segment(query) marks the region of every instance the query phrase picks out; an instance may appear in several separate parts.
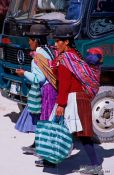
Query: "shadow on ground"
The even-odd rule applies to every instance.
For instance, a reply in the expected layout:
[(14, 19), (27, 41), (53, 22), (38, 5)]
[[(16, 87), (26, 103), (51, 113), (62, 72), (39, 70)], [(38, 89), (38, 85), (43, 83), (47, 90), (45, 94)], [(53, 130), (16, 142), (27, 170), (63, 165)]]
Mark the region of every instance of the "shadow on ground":
[[(44, 168), (43, 172), (46, 172), (50, 174), (64, 175), (73, 173), (74, 172), (78, 172), (80, 166), (88, 165), (89, 163), (88, 157), (87, 157), (82, 145), (80, 145), (82, 144), (78, 142), (76, 143), (76, 147), (75, 149), (79, 150), (79, 152), (73, 155), (69, 158), (68, 158), (63, 162), (60, 164), (55, 168)], [(100, 145), (95, 144), (96, 153), (97, 153), (99, 161), (102, 165), (104, 158), (108, 158), (114, 156), (114, 149), (108, 149), (110, 150), (105, 149)]]
[(3, 116), (5, 117), (9, 117), (13, 123), (16, 123), (20, 115), (20, 113), (12, 112), (10, 113), (9, 113)]

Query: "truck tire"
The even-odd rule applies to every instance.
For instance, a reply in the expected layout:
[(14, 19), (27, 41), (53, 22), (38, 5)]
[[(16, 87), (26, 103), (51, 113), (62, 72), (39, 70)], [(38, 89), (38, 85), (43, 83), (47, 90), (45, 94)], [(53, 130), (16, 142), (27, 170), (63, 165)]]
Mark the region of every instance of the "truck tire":
[(95, 135), (99, 138), (100, 142), (110, 142), (114, 141), (114, 91), (109, 90), (107, 91), (103, 91), (105, 92), (98, 93), (92, 102), (92, 116), (93, 128)]

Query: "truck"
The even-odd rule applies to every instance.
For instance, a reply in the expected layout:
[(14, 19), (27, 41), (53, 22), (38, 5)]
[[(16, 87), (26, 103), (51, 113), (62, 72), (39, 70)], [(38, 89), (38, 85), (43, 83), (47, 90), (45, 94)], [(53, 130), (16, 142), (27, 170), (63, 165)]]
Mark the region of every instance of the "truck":
[(32, 58), (29, 53), (31, 51), (28, 44), (28, 37), (26, 33), (31, 31), (31, 27), (34, 35), (40, 25), (44, 25), (50, 32), (48, 38), (48, 44), (53, 45), (52, 33), (59, 27), (64, 31), (64, 28), (68, 26), (69, 27), (69, 31), (73, 32), (75, 40), (76, 47), (82, 54), (84, 58), (85, 55), (88, 48), (95, 47), (100, 47), (103, 49), (104, 57), (104, 61), (101, 67), (100, 87), (99, 91), (95, 97), (92, 102), (92, 113), (93, 129), (95, 134), (101, 142), (109, 142), (114, 140), (114, 74), (114, 0), (49, 0), (45, 1), (41, 0), (12, 0), (9, 7), (3, 26), (2, 34), (0, 36), (0, 87), (2, 95), (9, 99), (13, 100), (18, 102), (18, 104), (25, 105), (27, 101), (27, 96), (30, 86), (30, 82), (23, 77), (18, 77), (15, 72), (15, 70), (21, 68), (30, 71), (30, 66)]

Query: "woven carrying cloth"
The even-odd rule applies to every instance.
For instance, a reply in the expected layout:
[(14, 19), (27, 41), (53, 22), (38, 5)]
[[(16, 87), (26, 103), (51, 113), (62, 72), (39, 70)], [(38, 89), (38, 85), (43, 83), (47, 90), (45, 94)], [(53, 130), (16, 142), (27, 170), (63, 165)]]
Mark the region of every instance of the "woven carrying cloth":
[(56, 88), (57, 88), (56, 83), (56, 78), (52, 70), (52, 68), (59, 66), (59, 64), (62, 64), (67, 68), (75, 75), (77, 79), (79, 79), (82, 84), (82, 86), (84, 90), (89, 96), (93, 98), (95, 96), (99, 89), (100, 75), (100, 71), (99, 66), (90, 67), (85, 61), (80, 58), (79, 57), (77, 53), (71, 50), (68, 52), (66, 52), (62, 54), (61, 60), (58, 60), (59, 57), (55, 57), (57, 58), (53, 61), (48, 61), (45, 57), (40, 54), (37, 54), (37, 56), (35, 59), (37, 60), (37, 64), (40, 68), (50, 83)]
[(79, 79), (82, 84), (82, 86), (84, 90), (89, 96), (94, 97), (98, 91), (99, 87), (100, 72), (99, 67), (97, 68), (98, 67), (93, 68), (95, 67), (90, 67), (86, 62), (79, 58), (77, 54), (76, 55), (76, 51), (75, 54), (70, 51), (71, 52), (65, 52), (63, 55), (63, 59), (61, 59), (60, 63), (62, 64), (72, 72), (73, 72), (73, 73), (76, 77), (77, 78)]
[[(49, 61), (43, 54), (39, 53), (33, 52), (33, 55), (32, 55), (34, 59), (34, 61), (43, 73), (48, 81), (49, 81), (54, 88), (57, 89), (56, 82), (56, 76), (54, 75), (52, 70), (49, 66), (48, 61)], [(50, 55), (51, 59), (51, 61), (56, 57), (58, 57), (58, 53), (53, 47), (49, 47), (49, 46), (47, 47), (43, 47), (44, 50)]]

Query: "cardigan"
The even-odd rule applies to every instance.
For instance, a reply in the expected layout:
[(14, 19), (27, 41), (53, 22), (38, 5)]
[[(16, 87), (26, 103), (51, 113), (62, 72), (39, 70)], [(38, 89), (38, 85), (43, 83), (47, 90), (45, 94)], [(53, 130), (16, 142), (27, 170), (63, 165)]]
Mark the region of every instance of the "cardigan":
[(55, 71), (53, 68), (54, 74), (56, 71), (56, 75), (58, 83), (58, 90), (57, 103), (60, 107), (61, 106), (65, 107), (67, 105), (68, 95), (69, 93), (74, 92), (83, 92), (82, 86), (78, 79), (76, 79), (75, 75), (63, 65), (60, 64), (57, 70)]
[[(36, 76), (38, 81), (40, 84), (41, 85), (47, 84), (48, 82), (46, 79), (45, 75), (43, 73), (39, 68), (34, 61), (34, 58), (31, 63), (31, 72), (27, 71), (24, 72), (24, 76), (32, 83), (34, 82), (35, 75)], [(37, 53), (39, 53), (45, 55), (46, 58), (50, 60), (51, 60), (51, 58), (49, 54), (41, 47), (37, 47), (36, 52)]]

